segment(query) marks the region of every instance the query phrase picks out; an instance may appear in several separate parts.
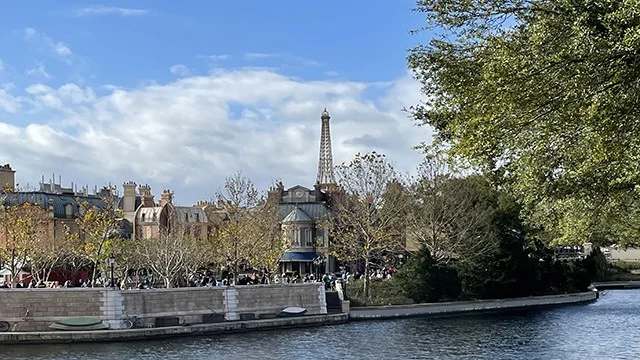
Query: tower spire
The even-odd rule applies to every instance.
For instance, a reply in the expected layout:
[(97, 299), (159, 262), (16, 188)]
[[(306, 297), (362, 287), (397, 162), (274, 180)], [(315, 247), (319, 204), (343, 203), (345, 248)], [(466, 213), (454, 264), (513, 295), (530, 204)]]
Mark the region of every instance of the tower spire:
[(335, 184), (335, 180), (333, 168), (332, 149), (331, 145), (330, 128), (329, 122), (330, 118), (329, 114), (326, 108), (325, 108), (321, 115), (321, 119), (322, 123), (320, 145), (318, 169), (316, 183), (323, 187), (327, 188), (327, 185)]

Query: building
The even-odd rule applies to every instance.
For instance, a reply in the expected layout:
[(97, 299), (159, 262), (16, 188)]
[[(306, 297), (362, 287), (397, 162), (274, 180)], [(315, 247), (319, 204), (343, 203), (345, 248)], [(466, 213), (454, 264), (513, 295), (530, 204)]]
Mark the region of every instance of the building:
[(268, 195), (270, 200), (278, 202), (278, 215), (281, 222), (282, 235), (288, 246), (288, 250), (281, 259), (280, 272), (296, 272), (300, 274), (334, 272), (336, 268), (336, 263), (334, 257), (329, 255), (328, 250), (330, 242), (330, 236), (327, 224), (329, 214), (327, 204), (330, 192), (336, 185), (334, 174), (329, 121), (331, 117), (325, 108), (321, 115), (321, 132), (318, 171), (315, 184), (313, 188), (297, 185), (285, 190), (284, 185), (280, 183), (270, 189)]
[(11, 190), (15, 185), (15, 172), (8, 163), (0, 168), (0, 178), (5, 184), (9, 184), (10, 187), (5, 188), (5, 192), (0, 198), (3, 206), (15, 206), (27, 203), (37, 204), (42, 209), (43, 215), (48, 219), (46, 232), (47, 236), (61, 236), (66, 234), (65, 227), (72, 231), (78, 231), (75, 222), (76, 217), (83, 207), (90, 207), (94, 206), (103, 207), (107, 205), (103, 199), (114, 195), (107, 186), (98, 192), (97, 189), (93, 194), (89, 194), (87, 188), (83, 188), (81, 192), (74, 191), (72, 188), (64, 188), (52, 180), (48, 184), (41, 180), (38, 190), (30, 191), (15, 191)]
[(123, 211), (124, 217), (132, 229), (130, 237), (144, 239), (157, 238), (162, 233), (180, 229), (193, 236), (202, 237), (207, 237), (210, 230), (210, 224), (204, 208), (200, 206), (178, 206), (173, 204), (173, 193), (168, 189), (163, 190), (160, 202), (156, 203), (150, 185), (140, 185), (136, 193), (136, 182), (130, 181), (123, 185), (124, 193), (117, 206)]

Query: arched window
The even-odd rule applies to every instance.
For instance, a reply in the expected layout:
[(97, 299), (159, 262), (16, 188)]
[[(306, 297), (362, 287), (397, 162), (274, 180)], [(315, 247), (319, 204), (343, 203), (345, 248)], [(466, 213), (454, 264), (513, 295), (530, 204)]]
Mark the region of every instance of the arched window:
[(67, 218), (71, 218), (73, 214), (73, 208), (72, 204), (66, 204), (65, 207), (65, 214)]

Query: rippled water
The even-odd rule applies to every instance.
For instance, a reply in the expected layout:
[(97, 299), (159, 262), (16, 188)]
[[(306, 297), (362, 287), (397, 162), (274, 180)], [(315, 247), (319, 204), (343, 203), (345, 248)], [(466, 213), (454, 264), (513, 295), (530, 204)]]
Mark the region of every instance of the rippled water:
[(599, 301), (591, 304), (506, 314), (436, 319), (419, 318), (383, 321), (353, 322), (341, 325), (313, 328), (257, 332), (253, 333), (140, 342), (100, 344), (0, 346), (0, 359), (48, 360), (53, 359), (200, 359), (455, 359), (640, 359), (640, 289), (604, 292)]

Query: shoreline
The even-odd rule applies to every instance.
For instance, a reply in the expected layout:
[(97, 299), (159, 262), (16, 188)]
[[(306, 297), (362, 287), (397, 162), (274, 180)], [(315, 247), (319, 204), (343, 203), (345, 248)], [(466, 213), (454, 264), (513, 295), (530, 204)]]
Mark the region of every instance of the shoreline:
[(350, 309), (350, 320), (382, 320), (413, 317), (447, 317), (523, 310), (548, 307), (584, 304), (596, 301), (599, 296), (597, 290), (579, 293), (554, 295), (536, 296), (519, 298), (461, 301), (437, 303), (364, 307), (355, 307)]
[(48, 331), (8, 332), (0, 333), (0, 344), (7, 345), (52, 344), (141, 341), (153, 339), (209, 335), (293, 328), (337, 325), (351, 321), (384, 320), (412, 317), (431, 317), (436, 318), (462, 316), (499, 312), (504, 312), (560, 306), (587, 304), (596, 301), (598, 297), (598, 291), (580, 293), (520, 298), (465, 301), (444, 303), (436, 303), (405, 305), (397, 305), (351, 308), (346, 313), (312, 315), (296, 317), (240, 321), (233, 321), (165, 327), (156, 327), (137, 329), (117, 329), (86, 331)]

